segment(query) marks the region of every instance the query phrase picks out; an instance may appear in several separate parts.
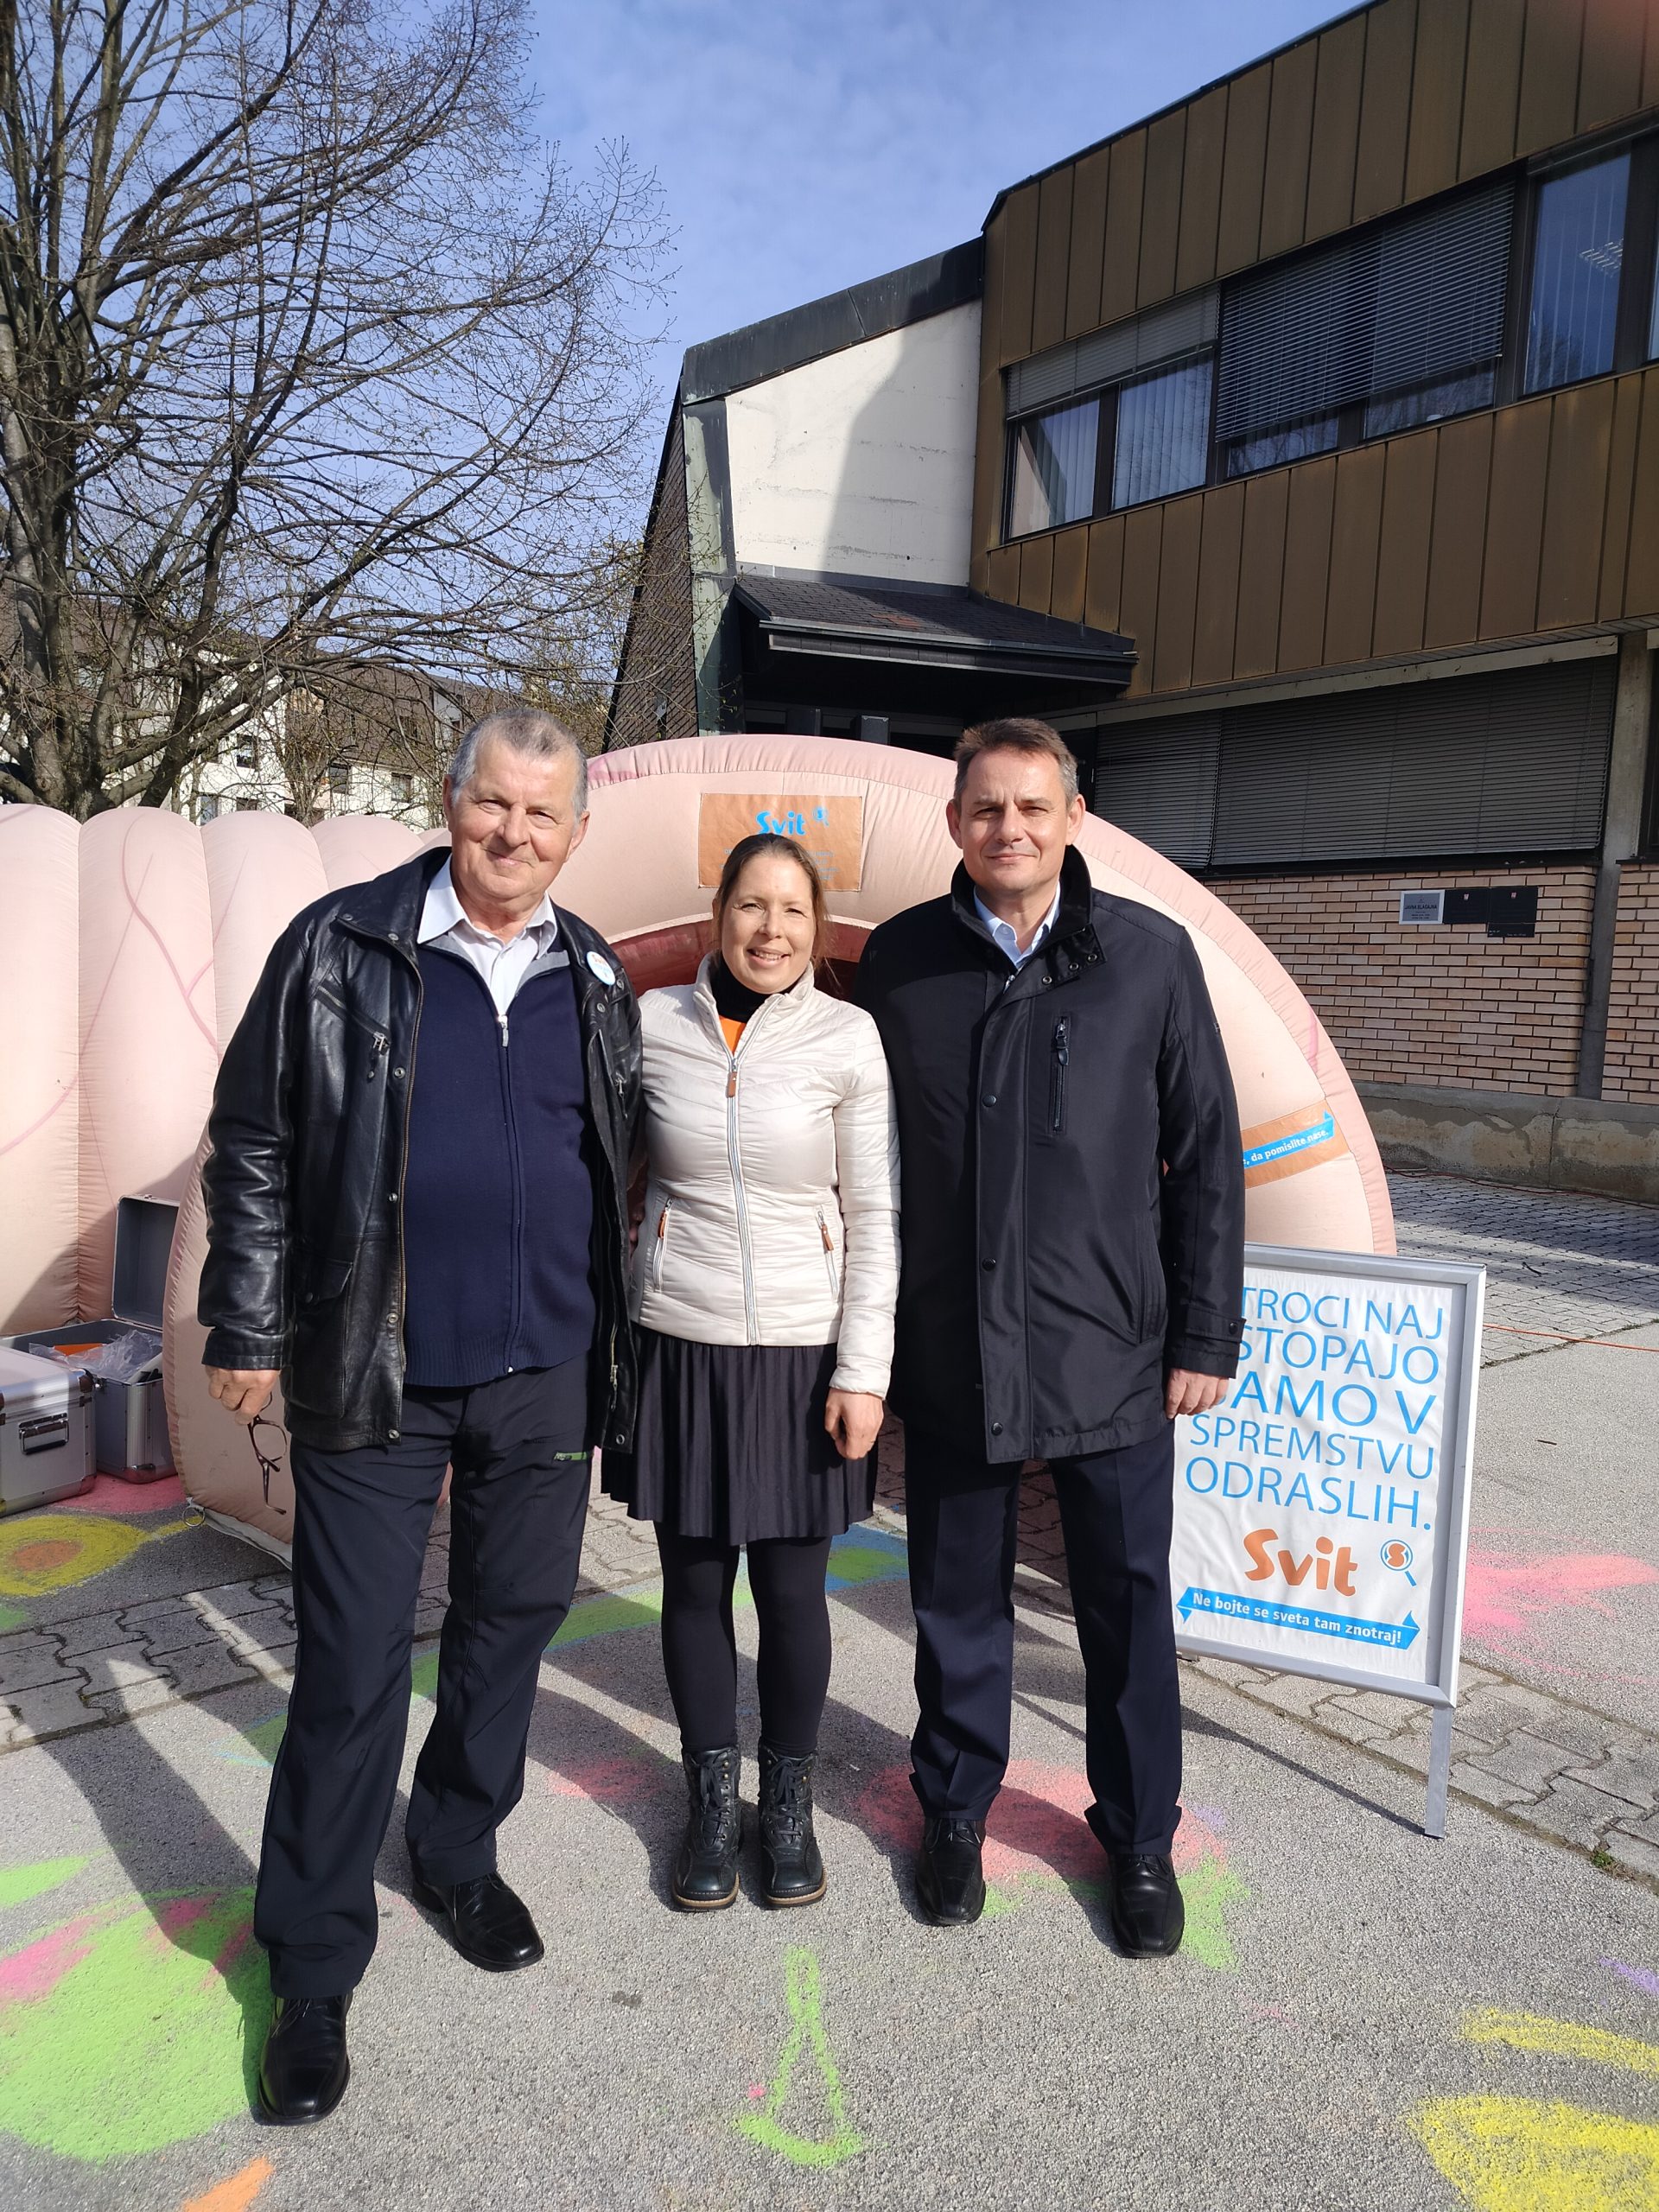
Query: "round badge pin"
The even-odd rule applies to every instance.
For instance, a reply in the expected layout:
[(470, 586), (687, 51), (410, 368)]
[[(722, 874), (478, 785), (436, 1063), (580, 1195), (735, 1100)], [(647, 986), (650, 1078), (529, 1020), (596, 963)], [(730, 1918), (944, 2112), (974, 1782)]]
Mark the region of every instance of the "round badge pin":
[(594, 975), (601, 982), (607, 986), (614, 985), (616, 979), (615, 970), (608, 961), (600, 954), (590, 950), (586, 956), (588, 965)]

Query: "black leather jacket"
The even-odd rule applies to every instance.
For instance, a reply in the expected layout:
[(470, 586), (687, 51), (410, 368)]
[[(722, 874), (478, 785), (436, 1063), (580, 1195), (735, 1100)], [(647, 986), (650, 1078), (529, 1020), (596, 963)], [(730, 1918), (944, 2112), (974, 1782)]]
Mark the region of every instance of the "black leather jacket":
[[(207, 1364), (232, 1370), (281, 1369), (289, 1433), (322, 1450), (347, 1449), (397, 1439), (404, 1373), (401, 1205), (410, 1085), (416, 1068), (422, 993), (415, 946), (426, 892), (443, 858), (435, 852), (365, 883), (334, 893), (299, 914), (276, 944), (221, 1065), (209, 1126), (211, 1152), (201, 1171), (210, 1243), (198, 1300)], [(581, 918), (560, 908), (557, 919), (576, 982), (588, 1098), (596, 1137), (594, 1271), (598, 1314), (590, 1400), (594, 1440), (619, 1451), (632, 1444), (636, 1368), (627, 1314), (628, 1237), (626, 1192), (640, 1094), (639, 1020), (634, 994), (615, 954)]]

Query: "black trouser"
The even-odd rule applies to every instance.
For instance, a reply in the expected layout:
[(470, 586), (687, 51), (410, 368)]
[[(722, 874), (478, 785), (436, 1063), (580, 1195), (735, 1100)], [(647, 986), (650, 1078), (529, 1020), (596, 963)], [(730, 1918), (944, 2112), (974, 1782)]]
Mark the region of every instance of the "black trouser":
[[(1178, 1822), (1181, 1768), (1180, 1711), (1168, 1567), (1173, 1522), (1173, 1430), (1169, 1424), (1153, 1440), (1121, 1450), (1052, 1461), (1086, 1685), (1086, 1772), (1096, 1799), (1087, 1818), (1109, 1853), (1167, 1853)], [(984, 1819), (1001, 1783), (1009, 1754), (1014, 1651), (1013, 1587), (1020, 1479), (1018, 1465), (989, 1464), (906, 1425), (906, 1460), (910, 1579), (918, 1631), (916, 1682), (920, 1713), (912, 1745), (913, 1785), (926, 1815)]]
[[(758, 1679), (761, 1741), (791, 1757), (814, 1752), (830, 1675), (831, 1645), (825, 1582), (830, 1538), (758, 1541), (747, 1548), (760, 1632)], [(664, 1577), (662, 1638), (665, 1673), (686, 1752), (715, 1750), (736, 1744), (736, 1650), (732, 1605), (740, 1550), (713, 1540), (683, 1537), (657, 1523)]]
[(412, 1630), (428, 1535), (447, 1464), (453, 1464), (449, 1601), (441, 1639), (435, 1715), (419, 1758), (405, 1827), (417, 1873), (448, 1885), (493, 1871), (497, 1828), (518, 1800), (540, 1657), (568, 1611), (579, 1565), (589, 1483), (586, 1358), (555, 1369), (524, 1371), (464, 1390), (406, 1390), (396, 1442), (332, 1453), (295, 1442), (294, 1601), (300, 1637), (286, 1731), (271, 1782), (256, 1897), (255, 1933), (270, 1952), (273, 1993), (285, 1997), (334, 1995), (356, 1986), (372, 1957), (378, 1927), (372, 1872), (395, 1800), (409, 1717)]

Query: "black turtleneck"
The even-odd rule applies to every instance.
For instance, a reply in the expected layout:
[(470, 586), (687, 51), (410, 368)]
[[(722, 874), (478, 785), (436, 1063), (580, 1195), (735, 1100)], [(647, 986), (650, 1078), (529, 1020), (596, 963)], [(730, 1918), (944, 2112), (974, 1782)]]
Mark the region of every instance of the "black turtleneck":
[(710, 986), (719, 1015), (723, 1019), (746, 1024), (766, 1001), (766, 995), (753, 990), (733, 976), (717, 953), (710, 965)]

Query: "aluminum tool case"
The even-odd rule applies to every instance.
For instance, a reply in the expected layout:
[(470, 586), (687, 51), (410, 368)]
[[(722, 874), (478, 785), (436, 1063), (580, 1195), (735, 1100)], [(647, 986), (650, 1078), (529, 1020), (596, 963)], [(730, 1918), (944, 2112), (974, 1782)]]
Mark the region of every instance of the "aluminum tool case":
[(162, 1377), (160, 1341), (167, 1268), (178, 1211), (176, 1205), (145, 1196), (127, 1196), (118, 1202), (111, 1319), (30, 1332), (0, 1341), (18, 1351), (31, 1351), (48, 1346), (90, 1346), (109, 1343), (136, 1326), (153, 1332), (158, 1343), (154, 1364), (131, 1382), (110, 1382), (94, 1376), (94, 1452), (97, 1471), (138, 1484), (157, 1480), (175, 1472)]
[(93, 1481), (92, 1383), (87, 1373), (48, 1358), (0, 1347), (0, 1516), (82, 1493)]

